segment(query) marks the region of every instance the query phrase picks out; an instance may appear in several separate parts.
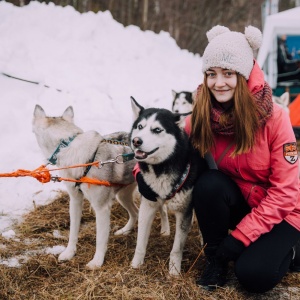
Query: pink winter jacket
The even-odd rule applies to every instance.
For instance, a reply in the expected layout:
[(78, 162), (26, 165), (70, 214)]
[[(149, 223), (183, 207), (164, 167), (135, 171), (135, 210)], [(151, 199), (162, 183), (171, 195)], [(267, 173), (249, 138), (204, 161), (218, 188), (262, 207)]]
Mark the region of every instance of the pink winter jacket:
[[(261, 235), (270, 231), (274, 225), (280, 223), (283, 219), (300, 231), (300, 200), (298, 170), (299, 166), (298, 162), (291, 163), (284, 154), (288, 155), (289, 144), (296, 142), (288, 114), (281, 108), (274, 103), (273, 115), (268, 120), (266, 124), (258, 133), (258, 140), (251, 152), (231, 158), (230, 155), (234, 148), (234, 144), (225, 155), (218, 167), (221, 171), (229, 176), (237, 183), (250, 207), (252, 208), (251, 212), (244, 217), (231, 234), (236, 238), (243, 242), (246, 246), (258, 239)], [(263, 88), (264, 84), (263, 74), (256, 62), (248, 80), (248, 88), (254, 94)], [(215, 146), (211, 151), (212, 155), (216, 161), (226, 148), (228, 144), (232, 141), (232, 137), (215, 135)], [(186, 118), (186, 131), (190, 135), (190, 116)]]

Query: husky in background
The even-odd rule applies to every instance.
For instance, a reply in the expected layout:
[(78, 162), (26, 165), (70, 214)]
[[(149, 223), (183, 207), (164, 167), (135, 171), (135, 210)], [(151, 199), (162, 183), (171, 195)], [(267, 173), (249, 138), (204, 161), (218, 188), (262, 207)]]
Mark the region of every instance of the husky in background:
[(205, 160), (201, 158), (193, 151), (188, 137), (180, 123), (181, 115), (172, 113), (171, 111), (164, 109), (150, 108), (146, 109), (140, 105), (131, 96), (131, 102), (135, 120), (130, 134), (131, 146), (135, 154), (135, 158), (138, 162), (139, 169), (147, 186), (157, 195), (155, 202), (142, 197), (139, 213), (137, 243), (134, 256), (131, 265), (134, 269), (143, 264), (152, 224), (157, 210), (166, 204), (169, 211), (174, 212), (176, 219), (176, 231), (172, 250), (170, 254), (169, 271), (170, 275), (179, 275), (181, 271), (181, 265), (183, 250), (191, 224), (192, 214), (191, 198), (194, 183), (200, 172), (207, 169), (207, 164)]
[(182, 113), (180, 114), (188, 113), (192, 112), (193, 104), (193, 93), (186, 91), (177, 92), (173, 90), (172, 89), (173, 100), (172, 107), (172, 111), (176, 113)]
[(273, 94), (272, 99), (275, 104), (276, 103), (282, 107), (285, 111), (289, 113), (289, 108), (288, 106), (290, 102), (290, 97), (289, 92), (287, 92), (283, 93), (281, 96), (277, 97), (279, 96), (274, 96)]
[[(132, 174), (132, 169), (136, 162), (133, 159), (124, 163), (111, 163), (103, 165), (101, 167), (92, 166), (89, 170), (83, 167), (61, 170), (59, 175), (66, 178), (79, 179), (85, 176), (95, 179), (107, 181), (115, 185), (109, 187), (101, 185), (81, 183), (80, 185), (69, 182), (65, 183), (70, 197), (70, 230), (68, 246), (59, 256), (59, 261), (64, 261), (72, 259), (76, 252), (76, 247), (81, 219), (83, 202), (84, 198), (88, 199), (95, 212), (96, 218), (96, 250), (93, 259), (86, 265), (90, 269), (98, 269), (103, 263), (106, 251), (110, 229), (110, 211), (115, 197), (127, 211), (129, 215), (129, 219), (126, 225), (122, 228), (115, 232), (116, 235), (127, 234), (131, 231), (138, 217), (138, 210), (133, 200), (136, 188), (136, 183)], [(38, 143), (45, 157), (58, 167), (72, 166), (78, 164), (83, 164), (94, 161), (105, 162), (120, 155), (132, 153), (131, 147), (121, 144), (123, 143), (115, 144), (109, 143), (109, 137), (118, 140), (128, 141), (128, 133), (117, 133), (103, 137), (97, 131), (89, 131), (85, 132), (75, 125), (73, 121), (74, 115), (71, 105), (66, 109), (61, 117), (48, 117), (41, 106), (36, 105), (34, 110), (33, 125), (33, 129)], [(60, 147), (62, 141), (64, 145)]]

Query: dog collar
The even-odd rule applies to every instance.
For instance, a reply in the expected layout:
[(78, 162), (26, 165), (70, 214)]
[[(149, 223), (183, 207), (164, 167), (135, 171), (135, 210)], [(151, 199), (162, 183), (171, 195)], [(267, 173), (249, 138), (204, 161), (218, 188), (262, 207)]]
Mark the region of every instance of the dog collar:
[(60, 151), (60, 149), (68, 147), (69, 144), (73, 141), (76, 136), (76, 135), (73, 136), (66, 139), (62, 139), (56, 149), (52, 155), (48, 160), (52, 165), (56, 165), (57, 159), (57, 155)]
[(166, 196), (165, 200), (168, 200), (174, 197), (177, 192), (179, 192), (187, 178), (189, 174), (190, 170), (190, 163), (188, 163), (185, 170), (182, 175), (174, 186), (170, 193)]

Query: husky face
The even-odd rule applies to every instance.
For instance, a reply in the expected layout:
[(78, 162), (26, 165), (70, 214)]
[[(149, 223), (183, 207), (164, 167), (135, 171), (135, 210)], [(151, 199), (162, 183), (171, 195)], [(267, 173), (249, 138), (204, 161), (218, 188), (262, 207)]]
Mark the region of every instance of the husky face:
[(192, 111), (193, 105), (193, 100), (192, 93), (183, 91), (178, 93), (173, 90), (172, 91), (173, 97), (174, 101), (173, 99), (172, 111), (176, 113), (189, 113)]
[[(179, 115), (165, 109), (154, 109), (156, 108), (145, 109), (142, 107), (132, 98), (132, 103), (133, 111), (135, 114), (135, 119), (130, 136), (131, 136), (131, 147), (134, 151), (136, 160), (150, 164), (158, 164), (163, 162), (172, 156), (176, 146), (176, 142), (181, 132), (181, 130), (177, 124), (180, 119)], [(177, 126), (173, 126), (175, 122)]]

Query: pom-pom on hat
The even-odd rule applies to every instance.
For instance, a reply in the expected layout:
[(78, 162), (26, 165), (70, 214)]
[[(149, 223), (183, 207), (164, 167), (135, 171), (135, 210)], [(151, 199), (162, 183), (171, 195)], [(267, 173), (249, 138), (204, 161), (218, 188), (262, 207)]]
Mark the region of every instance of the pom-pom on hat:
[(217, 67), (234, 70), (244, 76), (248, 81), (253, 65), (254, 55), (253, 50), (260, 48), (262, 41), (262, 33), (258, 28), (251, 26), (245, 27), (245, 34), (237, 32), (231, 31), (226, 27), (218, 25), (212, 28), (211, 30), (206, 33), (209, 43), (204, 52), (202, 59), (202, 71), (205, 72), (210, 68)]

